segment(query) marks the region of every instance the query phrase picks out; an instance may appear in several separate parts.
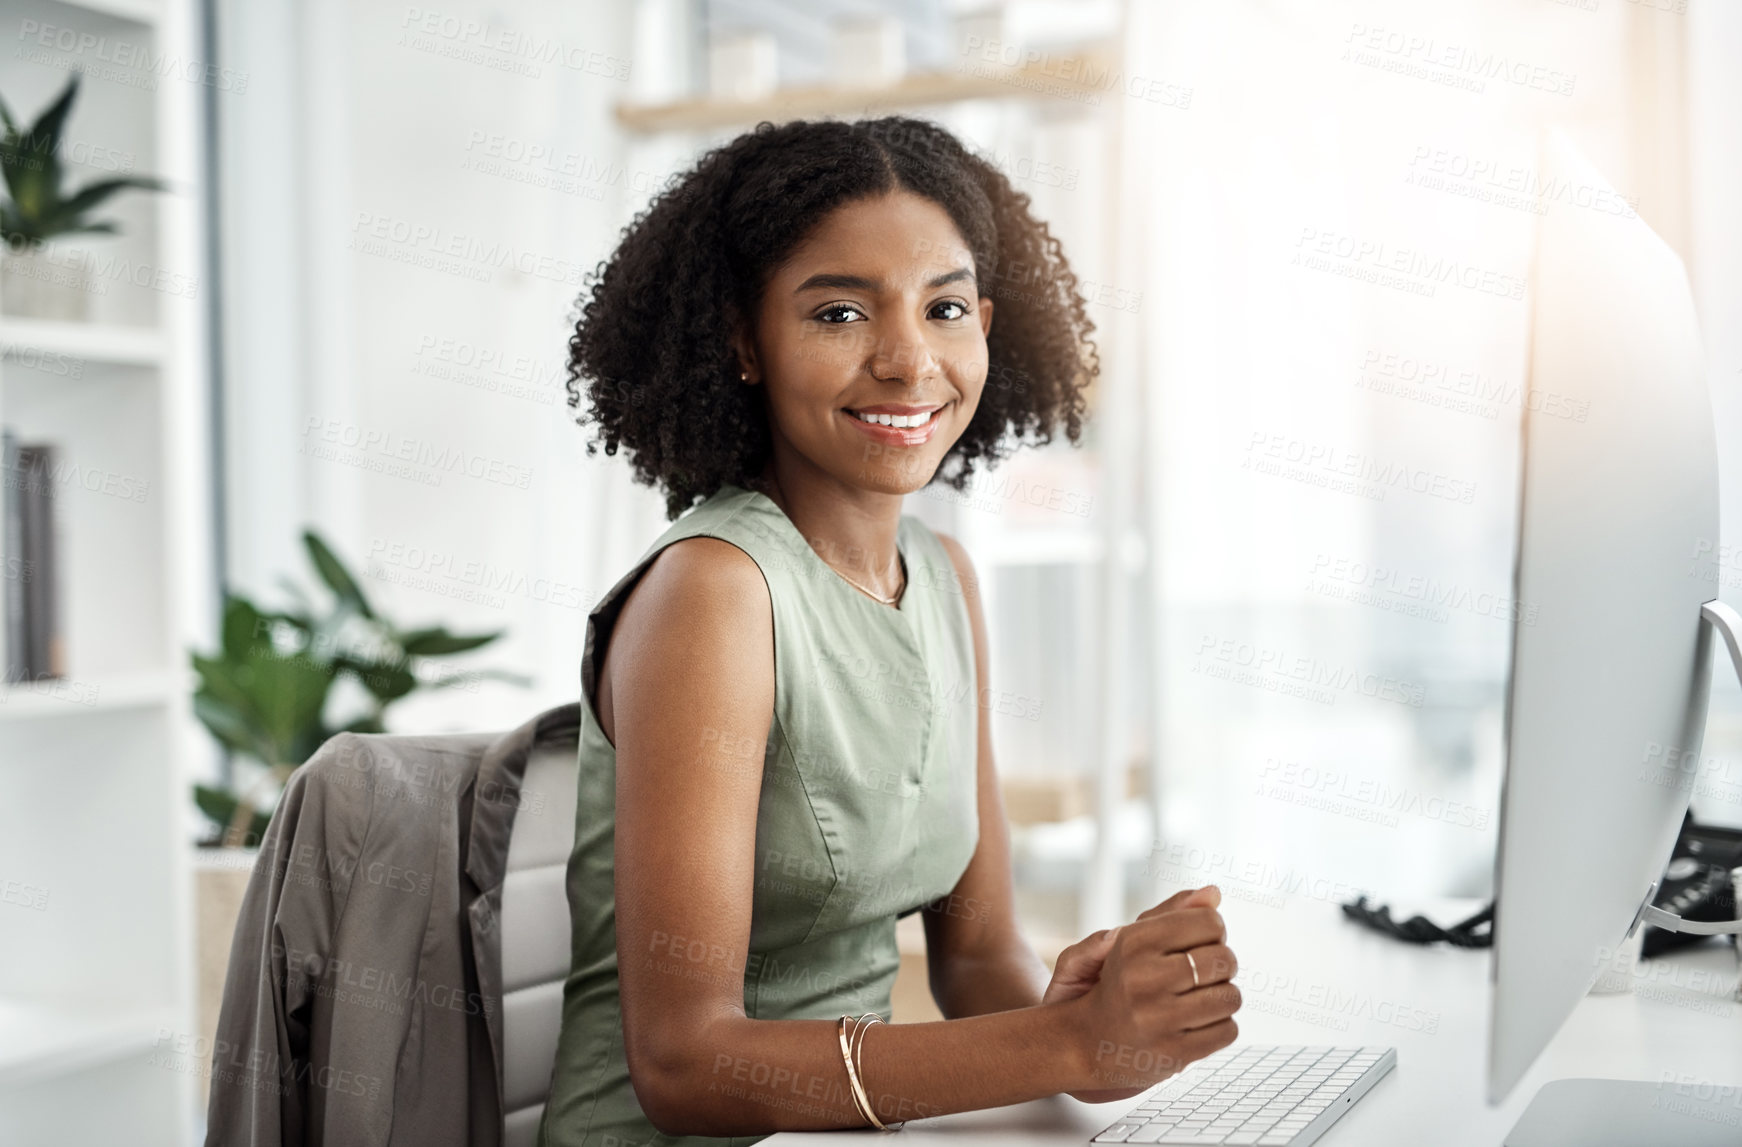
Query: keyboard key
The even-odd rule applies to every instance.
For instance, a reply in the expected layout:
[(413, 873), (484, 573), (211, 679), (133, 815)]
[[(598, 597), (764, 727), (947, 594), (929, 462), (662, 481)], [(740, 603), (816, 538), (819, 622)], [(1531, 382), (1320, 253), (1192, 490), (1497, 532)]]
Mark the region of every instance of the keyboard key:
[(1274, 1047), (1251, 1046), (1228, 1049), (1205, 1058), (1151, 1091), (1122, 1121), (1095, 1138), (1094, 1143), (1229, 1144), (1238, 1147), (1281, 1147), (1293, 1144), (1308, 1127), (1320, 1132), (1347, 1110), (1349, 1089), (1369, 1077), (1379, 1061), (1394, 1054), (1391, 1049), (1285, 1045)]

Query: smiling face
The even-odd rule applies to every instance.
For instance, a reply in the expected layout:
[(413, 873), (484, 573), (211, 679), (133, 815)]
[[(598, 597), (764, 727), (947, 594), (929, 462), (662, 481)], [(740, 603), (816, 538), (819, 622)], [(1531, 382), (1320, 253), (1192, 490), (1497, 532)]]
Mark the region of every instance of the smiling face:
[(825, 217), (767, 282), (758, 313), (753, 347), (739, 348), (751, 382), (765, 387), (776, 463), (785, 473), (823, 477), (857, 489), (902, 494), (924, 487), (970, 422), (987, 376), (992, 301), (979, 295), (972, 255), (949, 215), (939, 204), (904, 190), (843, 205)]

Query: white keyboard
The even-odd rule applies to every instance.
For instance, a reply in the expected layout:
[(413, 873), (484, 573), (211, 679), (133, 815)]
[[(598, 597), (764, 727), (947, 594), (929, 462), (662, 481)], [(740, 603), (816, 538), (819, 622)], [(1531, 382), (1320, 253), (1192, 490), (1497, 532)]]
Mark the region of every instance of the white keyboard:
[(1303, 1147), (1315, 1140), (1396, 1064), (1396, 1049), (1283, 1046), (1228, 1047), (1191, 1065), (1157, 1087), (1119, 1121), (1094, 1137), (1093, 1143), (1216, 1144)]

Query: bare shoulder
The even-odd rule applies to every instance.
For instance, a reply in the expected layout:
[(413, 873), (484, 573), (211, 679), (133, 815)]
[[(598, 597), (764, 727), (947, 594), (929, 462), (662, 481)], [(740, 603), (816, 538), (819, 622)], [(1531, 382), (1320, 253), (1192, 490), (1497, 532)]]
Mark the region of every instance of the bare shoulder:
[(628, 594), (601, 660), (597, 707), (602, 730), (613, 745), (618, 745), (618, 718), (624, 688), (651, 704), (654, 715), (694, 714), (717, 700), (761, 710), (765, 699), (771, 706), (774, 687), (773, 614), (767, 585), (755, 560), (731, 542), (697, 535), (673, 543), (661, 550)]
[(707, 536), (694, 536), (670, 544), (657, 555), (625, 601), (622, 618), (624, 628), (633, 630), (648, 626), (695, 630), (697, 626), (714, 633), (744, 633), (767, 627), (773, 615), (768, 589), (759, 566), (745, 551), (725, 540)]

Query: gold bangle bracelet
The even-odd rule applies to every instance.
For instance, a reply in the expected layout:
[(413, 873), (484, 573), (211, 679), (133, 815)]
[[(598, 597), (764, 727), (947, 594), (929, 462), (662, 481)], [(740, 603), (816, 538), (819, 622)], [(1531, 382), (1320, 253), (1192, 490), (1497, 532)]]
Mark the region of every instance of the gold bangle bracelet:
[[(862, 1046), (865, 1032), (873, 1025), (886, 1023), (881, 1016), (874, 1012), (861, 1015), (850, 1042), (856, 1077), (860, 1079), (862, 1090), (863, 1084), (861, 1057)], [(866, 1100), (867, 1108), (871, 1110), (873, 1122), (881, 1130), (897, 1130), (902, 1124), (887, 1125), (875, 1116), (874, 1106), (867, 1095)]]
[[(852, 1057), (848, 1030), (849, 1016), (843, 1015), (838, 1022), (837, 1033), (849, 1082), (849, 1092), (858, 1114), (874, 1126), (883, 1130), (883, 1126), (870, 1107), (869, 1101), (861, 1085)], [(857, 1034), (858, 1021), (854, 1020), (854, 1034)]]

